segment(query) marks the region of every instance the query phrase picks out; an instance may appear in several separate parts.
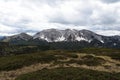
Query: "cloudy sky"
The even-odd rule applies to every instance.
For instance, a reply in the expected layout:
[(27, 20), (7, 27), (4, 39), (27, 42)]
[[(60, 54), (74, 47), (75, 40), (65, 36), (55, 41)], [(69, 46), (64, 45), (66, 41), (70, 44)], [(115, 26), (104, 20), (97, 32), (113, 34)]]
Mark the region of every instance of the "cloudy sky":
[(110, 35), (120, 35), (120, 0), (0, 0), (0, 35), (3, 36), (16, 34), (21, 32), (25, 32), (30, 33), (30, 34), (35, 33), (44, 29), (54, 28), (59, 29), (68, 29), (66, 28), (74, 29), (78, 29), (78, 30), (82, 29), (86, 29), (91, 30), (100, 34), (109, 36)]

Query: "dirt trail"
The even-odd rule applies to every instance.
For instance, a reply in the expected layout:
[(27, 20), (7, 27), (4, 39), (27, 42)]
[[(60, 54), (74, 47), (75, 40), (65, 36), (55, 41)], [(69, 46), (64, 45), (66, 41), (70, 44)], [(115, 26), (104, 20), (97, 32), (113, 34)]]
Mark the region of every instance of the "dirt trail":
[[(22, 74), (23, 74), (36, 71), (40, 70), (44, 68), (48, 68), (48, 69), (60, 67), (77, 67), (89, 69), (94, 70), (100, 71), (113, 72), (120, 72), (120, 66), (116, 66), (116, 64), (120, 64), (120, 62), (112, 59), (110, 57), (104, 56), (98, 56), (105, 59), (106, 61), (106, 63), (100, 66), (91, 66), (83, 65), (79, 65), (75, 63), (71, 64), (60, 64), (54, 65), (54, 63), (53, 62), (44, 64), (38, 63), (39, 64), (34, 64), (30, 66), (24, 67), (20, 69), (9, 71), (4, 71), (0, 72), (0, 80), (13, 80), (18, 76)], [(79, 57), (77, 58), (81, 58), (80, 57), (85, 55), (86, 54), (81, 55), (83, 54), (78, 54)]]

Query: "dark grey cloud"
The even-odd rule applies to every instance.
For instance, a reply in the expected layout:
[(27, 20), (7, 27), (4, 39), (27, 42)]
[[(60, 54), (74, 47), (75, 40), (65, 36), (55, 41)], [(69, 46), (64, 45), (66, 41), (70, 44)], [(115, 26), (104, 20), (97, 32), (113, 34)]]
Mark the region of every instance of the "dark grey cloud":
[(103, 2), (108, 3), (115, 3), (120, 1), (120, 0), (102, 0)]
[[(115, 30), (120, 31), (120, 26), (113, 26), (115, 27), (111, 26), (102, 25), (98, 25), (93, 27), (92, 25), (90, 28), (92, 30), (103, 30), (101, 31), (108, 30)], [(104, 27), (104, 28), (103, 29), (103, 27)]]
[[(111, 25), (118, 24), (118, 20), (117, 15), (109, 13), (105, 14), (103, 14), (99, 16), (98, 20), (94, 21), (94, 23), (95, 21), (98, 26), (98, 24), (101, 25), (107, 25), (105, 26), (109, 25), (107, 26)], [(97, 21), (99, 22), (96, 22)]]

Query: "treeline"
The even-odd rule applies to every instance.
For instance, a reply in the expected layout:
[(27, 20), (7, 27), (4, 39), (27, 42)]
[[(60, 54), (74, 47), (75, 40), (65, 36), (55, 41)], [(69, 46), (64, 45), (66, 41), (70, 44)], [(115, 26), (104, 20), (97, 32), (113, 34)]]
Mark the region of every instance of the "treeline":
[[(69, 42), (54, 42), (50, 43), (43, 41), (37, 41), (37, 39), (35, 43), (34, 40), (32, 43), (32, 40), (30, 44), (30, 42), (25, 44), (23, 43), (16, 44), (15, 42), (13, 43), (4, 42), (0, 42), (0, 55), (4, 55), (19, 54), (32, 53), (41, 51), (50, 50), (74, 50), (79, 51), (79, 50), (83, 51), (83, 49), (86, 53), (86, 51), (90, 52), (94, 50), (88, 50), (91, 48), (95, 48), (94, 49), (95, 52), (97, 47), (99, 49), (102, 48), (100, 49), (104, 48), (102, 49), (106, 48), (110, 48), (111, 50), (115, 48), (111, 47), (105, 47), (102, 43), (98, 42), (98, 43), (94, 41), (90, 43), (85, 41), (77, 42), (79, 41)], [(114, 49), (120, 49), (118, 48), (120, 47), (116, 48)], [(100, 50), (96, 50), (98, 51)]]
[(50, 49), (48, 45), (35, 45), (37, 46), (33, 45), (17, 45), (11, 44), (7, 42), (0, 42), (0, 56), (13, 55), (14, 54), (15, 55), (22, 54), (26, 54), (27, 52), (27, 54), (41, 51), (49, 50)]

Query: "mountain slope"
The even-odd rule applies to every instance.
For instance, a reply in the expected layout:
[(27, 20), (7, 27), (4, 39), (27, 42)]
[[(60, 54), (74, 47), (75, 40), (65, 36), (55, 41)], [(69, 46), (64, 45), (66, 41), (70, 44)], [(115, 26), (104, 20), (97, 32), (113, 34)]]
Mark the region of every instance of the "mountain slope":
[[(120, 36), (106, 36), (100, 35), (88, 30), (79, 30), (71, 29), (73, 30), (69, 29), (64, 30), (52, 29), (46, 29), (48, 30), (44, 30), (40, 32), (39, 32), (33, 36), (33, 40), (34, 39), (44, 40), (48, 42), (52, 42), (51, 44), (55, 46), (54, 48), (61, 48), (66, 47), (64, 48), (76, 47), (74, 48), (78, 47), (76, 48), (85, 47), (106, 47), (119, 48), (120, 46)], [(65, 46), (62, 46), (63, 45)]]
[(45, 29), (47, 30), (43, 30), (37, 33), (33, 36), (31, 36), (25, 33), (22, 33), (15, 35), (7, 37), (4, 38), (3, 41), (13, 43), (11, 44), (15, 44), (19, 45), (17, 44), (28, 45), (48, 45), (52, 46), (52, 49), (57, 49), (55, 48), (60, 49), (58, 48), (63, 49), (65, 46), (65, 49), (73, 49), (78, 48), (78, 50), (81, 46), (82, 48), (85, 47), (103, 47), (116, 48), (120, 48), (120, 36), (106, 36), (100, 35), (88, 30), (79, 30), (71, 29), (73, 30), (69, 29), (64, 30), (52, 29)]
[(0, 41), (5, 37), (1, 36), (0, 36)]
[(2, 40), (6, 42), (13, 41), (18, 41), (22, 40), (27, 41), (31, 39), (33, 37), (25, 33), (21, 33), (16, 35), (6, 37)]
[(72, 29), (74, 30), (68, 29), (64, 30), (50, 29), (46, 29), (48, 30), (44, 30), (40, 32), (39, 32), (33, 36), (33, 39), (37, 39), (35, 38), (40, 39), (41, 39), (45, 40), (49, 42), (53, 42), (68, 41), (85, 41), (90, 42), (95, 39), (100, 40), (98, 41), (104, 42), (102, 38), (102, 36), (90, 31), (86, 30), (78, 30)]

